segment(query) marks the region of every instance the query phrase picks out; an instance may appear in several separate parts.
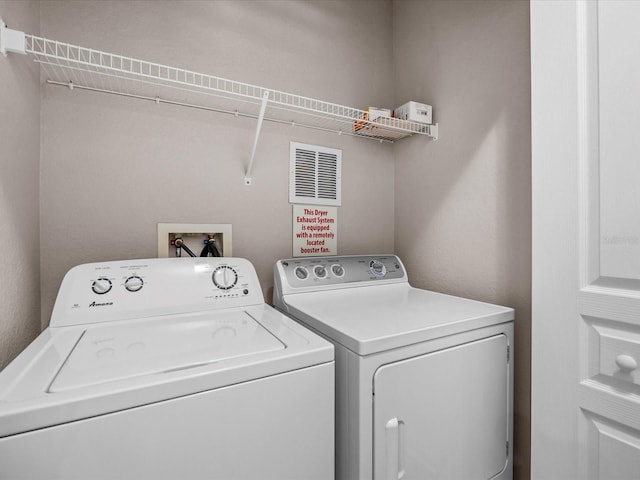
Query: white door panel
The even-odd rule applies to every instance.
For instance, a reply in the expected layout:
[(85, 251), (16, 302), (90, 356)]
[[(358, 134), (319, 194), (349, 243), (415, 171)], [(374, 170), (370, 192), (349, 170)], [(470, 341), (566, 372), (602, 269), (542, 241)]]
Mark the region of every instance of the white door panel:
[(640, 36), (637, 31), (640, 18), (640, 1), (605, 1), (597, 4), (597, 31), (592, 33), (597, 35), (597, 71), (599, 118), (597, 130), (592, 133), (599, 136), (600, 151), (598, 155), (600, 175), (600, 276), (640, 280), (640, 136), (637, 132), (640, 121), (640, 98), (636, 97), (640, 79)]
[(507, 349), (508, 341), (504, 334), (491, 337), (380, 367), (374, 377), (374, 480), (406, 479), (445, 479), (486, 480), (500, 473), (505, 467), (507, 456), (509, 402)]
[(640, 478), (640, 432), (633, 430), (604, 418), (586, 414), (585, 418), (586, 424), (587, 446), (589, 450), (589, 460), (590, 466), (588, 480), (604, 479), (609, 480), (631, 480)]

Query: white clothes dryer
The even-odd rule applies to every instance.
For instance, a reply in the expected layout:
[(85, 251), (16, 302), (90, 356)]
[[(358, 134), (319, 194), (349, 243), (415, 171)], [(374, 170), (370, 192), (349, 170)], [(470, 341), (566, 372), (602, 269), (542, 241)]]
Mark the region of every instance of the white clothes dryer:
[(105, 262), (77, 266), (68, 272), (61, 285), (49, 327), (0, 374), (0, 479), (216, 479), (329, 480), (334, 476), (334, 346), (265, 304), (256, 273), (249, 261), (238, 258), (175, 258)]
[(336, 350), (336, 471), (338, 480), (410, 480), (419, 479), (480, 480), (512, 478), (512, 447), (513, 363), (510, 358), (514, 313), (512, 309), (410, 287), (404, 265), (396, 255), (377, 256), (346, 256), (279, 260), (275, 265), (274, 305), (334, 343)]

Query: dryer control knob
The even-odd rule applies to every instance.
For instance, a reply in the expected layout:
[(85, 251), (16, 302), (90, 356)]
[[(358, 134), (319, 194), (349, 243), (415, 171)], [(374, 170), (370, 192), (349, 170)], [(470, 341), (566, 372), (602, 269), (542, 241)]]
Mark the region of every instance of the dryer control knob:
[(382, 277), (386, 275), (387, 271), (387, 270), (384, 264), (379, 260), (372, 260), (369, 264), (369, 269), (371, 273), (377, 277)]
[(327, 274), (326, 268), (324, 266), (320, 265), (316, 265), (313, 269), (313, 271), (314, 275), (318, 278), (325, 278)]
[(301, 279), (299, 280), (304, 280), (308, 278), (308, 272), (306, 268), (301, 266), (297, 266), (294, 271), (297, 278)]
[(92, 289), (94, 293), (99, 294), (106, 294), (111, 290), (112, 286), (112, 282), (108, 278), (104, 277), (101, 277), (92, 282)]
[(331, 266), (331, 270), (334, 275), (339, 278), (343, 277), (345, 273), (344, 267), (340, 264), (334, 264)]
[(127, 290), (131, 292), (136, 292), (142, 289), (144, 283), (142, 278), (136, 275), (133, 275), (126, 279), (124, 285), (126, 289)]
[(238, 280), (238, 276), (236, 271), (231, 267), (224, 265), (217, 268), (213, 273), (212, 278), (214, 285), (218, 288), (222, 290), (228, 290), (234, 287)]

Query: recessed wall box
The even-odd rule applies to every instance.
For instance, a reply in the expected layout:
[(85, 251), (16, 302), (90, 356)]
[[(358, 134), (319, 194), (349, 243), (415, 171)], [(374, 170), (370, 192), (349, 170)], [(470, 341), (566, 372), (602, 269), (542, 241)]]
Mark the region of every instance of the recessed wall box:
[[(157, 223), (158, 241), (158, 257), (162, 258), (178, 256), (188, 257), (186, 249), (190, 249), (197, 257), (202, 254), (205, 243), (213, 241), (213, 245), (219, 254), (224, 257), (232, 257), (232, 224), (183, 224)], [(176, 240), (179, 239), (183, 242), (184, 248), (177, 249)]]
[(410, 101), (396, 108), (393, 117), (418, 123), (432, 124), (432, 106), (414, 101)]

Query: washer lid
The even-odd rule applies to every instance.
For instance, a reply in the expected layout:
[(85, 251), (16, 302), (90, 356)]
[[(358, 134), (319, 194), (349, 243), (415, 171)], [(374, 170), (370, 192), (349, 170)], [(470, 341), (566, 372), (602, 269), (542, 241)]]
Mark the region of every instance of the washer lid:
[(378, 285), (285, 295), (283, 299), (287, 312), (333, 340), (360, 355), (366, 355), (513, 320), (514, 309), (414, 288), (407, 283), (398, 284)]
[(145, 375), (177, 371), (244, 356), (277, 351), (285, 348), (284, 344), (270, 333), (244, 311), (228, 312), (223, 316), (212, 314), (191, 319), (160, 321), (149, 324), (107, 326), (85, 330), (47, 391), (54, 393)]
[(12, 362), (0, 374), (0, 444), (3, 437), (191, 395), (253, 381), (261, 381), (273, 376), (333, 362), (334, 356), (333, 345), (266, 304), (220, 311), (206, 311), (103, 323), (47, 328)]

